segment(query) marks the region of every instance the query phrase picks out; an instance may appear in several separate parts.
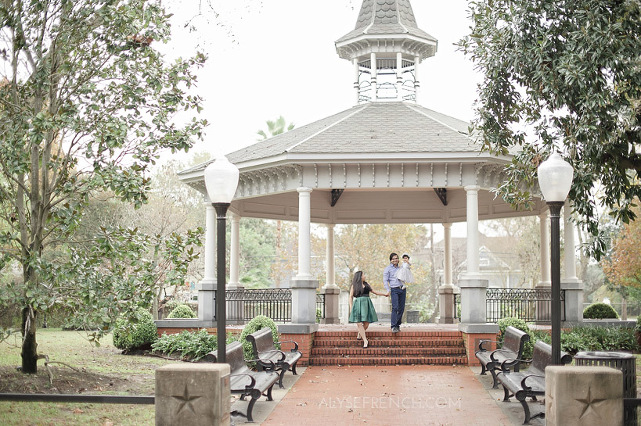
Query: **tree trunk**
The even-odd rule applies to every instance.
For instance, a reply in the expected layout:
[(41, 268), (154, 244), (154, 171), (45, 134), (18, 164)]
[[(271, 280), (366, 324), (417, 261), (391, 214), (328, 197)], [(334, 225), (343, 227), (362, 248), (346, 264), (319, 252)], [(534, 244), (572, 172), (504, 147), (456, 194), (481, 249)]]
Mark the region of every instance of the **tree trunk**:
[(37, 374), (37, 363), (38, 357), (37, 353), (36, 330), (36, 311), (30, 306), (26, 306), (22, 312), (22, 335), (23, 339), (22, 346), (22, 372), (29, 374)]

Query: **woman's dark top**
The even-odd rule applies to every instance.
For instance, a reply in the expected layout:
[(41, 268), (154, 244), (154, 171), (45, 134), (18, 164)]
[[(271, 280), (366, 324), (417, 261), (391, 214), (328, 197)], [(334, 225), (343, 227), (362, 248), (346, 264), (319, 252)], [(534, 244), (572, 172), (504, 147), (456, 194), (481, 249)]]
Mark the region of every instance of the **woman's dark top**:
[(369, 294), (372, 289), (370, 285), (366, 282), (363, 282), (363, 289), (361, 293), (359, 294), (355, 294), (354, 297), (369, 297)]

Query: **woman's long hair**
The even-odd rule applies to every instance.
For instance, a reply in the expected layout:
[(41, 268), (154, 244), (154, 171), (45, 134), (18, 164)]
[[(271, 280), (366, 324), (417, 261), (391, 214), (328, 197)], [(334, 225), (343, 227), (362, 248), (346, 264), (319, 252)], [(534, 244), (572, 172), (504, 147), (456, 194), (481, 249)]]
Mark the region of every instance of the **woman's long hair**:
[(362, 271), (358, 271), (354, 274), (352, 282), (353, 292), (354, 297), (356, 297), (360, 296), (363, 292), (363, 286), (362, 277), (363, 273)]

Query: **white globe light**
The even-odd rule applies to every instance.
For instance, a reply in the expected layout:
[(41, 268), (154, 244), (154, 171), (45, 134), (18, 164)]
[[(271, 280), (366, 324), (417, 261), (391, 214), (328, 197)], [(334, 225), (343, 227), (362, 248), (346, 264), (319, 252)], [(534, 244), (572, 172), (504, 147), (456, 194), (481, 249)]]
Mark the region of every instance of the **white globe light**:
[(573, 177), (573, 167), (563, 159), (560, 154), (555, 152), (545, 161), (538, 166), (538, 180), (541, 191), (546, 202), (564, 202), (571, 188)]
[(239, 171), (237, 167), (228, 161), (226, 157), (221, 155), (207, 166), (204, 172), (204, 177), (206, 189), (211, 203), (231, 203), (237, 189), (239, 178)]

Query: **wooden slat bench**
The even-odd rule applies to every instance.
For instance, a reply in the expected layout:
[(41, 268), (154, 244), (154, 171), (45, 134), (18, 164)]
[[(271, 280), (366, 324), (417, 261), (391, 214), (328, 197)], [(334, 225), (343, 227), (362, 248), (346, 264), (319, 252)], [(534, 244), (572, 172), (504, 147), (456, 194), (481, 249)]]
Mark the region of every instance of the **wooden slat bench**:
[[(298, 343), (292, 341), (294, 348), (289, 352), (284, 352), (276, 348), (273, 340), (271, 328), (267, 327), (246, 336), (246, 340), (252, 344), (254, 357), (257, 363), (257, 368), (259, 371), (269, 367), (271, 363), (276, 364), (276, 370), (280, 372), (279, 386), (283, 389), (283, 377), (288, 370), (291, 370), (294, 375), (296, 375), (296, 365), (302, 354), (298, 349)], [(287, 342), (275, 342), (279, 344)]]
[(275, 371), (275, 365), (271, 364), (272, 369), (266, 368), (262, 371), (252, 371), (247, 365), (244, 357), (242, 344), (239, 342), (231, 342), (226, 349), (226, 361), (230, 366), (230, 390), (232, 394), (240, 394), (240, 399), (244, 401), (246, 396), (252, 397), (248, 405), (246, 414), (236, 411), (231, 414), (239, 414), (244, 416), (253, 423), (252, 412), (255, 402), (259, 399), (261, 395), (265, 395), (268, 401), (272, 401), (272, 391), (273, 385), (279, 380), (279, 375)]
[[(530, 397), (532, 401), (537, 401), (537, 396), (541, 396), (545, 395), (545, 369), (548, 365), (552, 365), (552, 349), (550, 345), (542, 341), (537, 341), (534, 346), (533, 355), (531, 360), (520, 360), (524, 363), (530, 363), (529, 367), (526, 371), (518, 372), (506, 370), (498, 373), (497, 378), (502, 385), (504, 390), (504, 397), (503, 401), (507, 402), (513, 395), (520, 402), (524, 410), (525, 414), (524, 424), (528, 424), (532, 418), (541, 417), (546, 416), (544, 411), (532, 416), (526, 399)], [(572, 361), (572, 357), (565, 352), (561, 352), (561, 364), (567, 364)]]
[[(498, 388), (497, 373), (502, 368), (519, 372), (520, 361), (523, 357), (523, 351), (524, 345), (530, 338), (529, 334), (512, 326), (508, 326), (505, 330), (502, 348), (491, 351), (484, 348), (484, 345), (493, 341), (487, 340), (482, 340), (479, 345), (479, 350), (475, 352), (475, 355), (481, 363), (482, 370), (480, 374), (485, 375), (488, 370), (493, 378), (493, 388)], [(506, 361), (514, 360), (510, 362)]]

